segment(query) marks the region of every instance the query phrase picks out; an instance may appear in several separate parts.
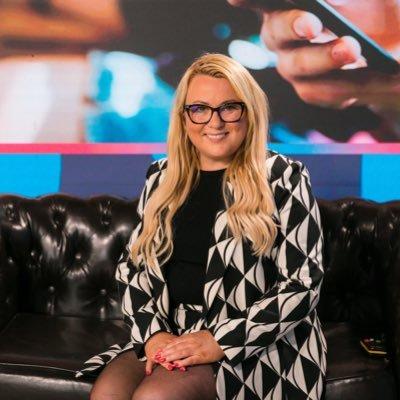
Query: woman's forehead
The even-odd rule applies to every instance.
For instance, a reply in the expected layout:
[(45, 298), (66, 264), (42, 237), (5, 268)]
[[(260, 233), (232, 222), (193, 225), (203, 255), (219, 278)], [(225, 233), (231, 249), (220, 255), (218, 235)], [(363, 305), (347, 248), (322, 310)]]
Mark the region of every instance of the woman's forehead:
[(219, 103), (228, 100), (239, 100), (239, 99), (229, 81), (225, 78), (217, 78), (205, 75), (196, 75), (191, 81), (189, 85), (186, 98), (189, 102), (199, 101), (211, 104)]

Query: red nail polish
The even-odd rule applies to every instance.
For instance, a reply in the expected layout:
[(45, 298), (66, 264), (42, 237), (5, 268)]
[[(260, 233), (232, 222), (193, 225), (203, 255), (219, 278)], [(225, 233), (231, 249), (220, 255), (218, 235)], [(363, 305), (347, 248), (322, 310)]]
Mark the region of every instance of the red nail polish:
[(146, 376), (151, 375), (151, 371), (146, 370), (146, 375), (148, 375)]
[(179, 367), (179, 370), (182, 371), (186, 371), (186, 368), (184, 367)]
[(169, 365), (168, 364), (167, 368), (170, 372), (173, 368), (173, 366)]

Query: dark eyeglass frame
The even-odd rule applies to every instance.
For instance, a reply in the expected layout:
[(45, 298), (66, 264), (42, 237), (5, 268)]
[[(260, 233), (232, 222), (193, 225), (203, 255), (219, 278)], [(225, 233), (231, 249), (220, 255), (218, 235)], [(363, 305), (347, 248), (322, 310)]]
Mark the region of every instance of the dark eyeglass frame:
[[(191, 121), (195, 124), (203, 124), (201, 125), (207, 124), (212, 118), (215, 111), (218, 115), (221, 120), (226, 123), (232, 123), (237, 122), (242, 118), (245, 108), (246, 108), (245, 103), (241, 102), (228, 102), (223, 104), (218, 107), (212, 107), (208, 105), (199, 103), (188, 104), (183, 107), (184, 111), (186, 111)], [(205, 107), (211, 110), (210, 118), (205, 122), (194, 122), (190, 114), (190, 107), (192, 107), (193, 106), (198, 106)], [(222, 118), (221, 113), (221, 109), (232, 104), (241, 106), (241, 112), (239, 118), (233, 121), (227, 121)]]

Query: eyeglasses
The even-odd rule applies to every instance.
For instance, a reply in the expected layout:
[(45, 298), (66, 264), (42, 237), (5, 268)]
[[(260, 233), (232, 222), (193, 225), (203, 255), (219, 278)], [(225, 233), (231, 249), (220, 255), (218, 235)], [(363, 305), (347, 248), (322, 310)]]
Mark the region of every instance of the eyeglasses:
[(204, 124), (208, 123), (211, 119), (215, 110), (218, 114), (220, 119), (224, 122), (236, 122), (240, 120), (243, 114), (246, 105), (242, 102), (229, 102), (215, 108), (207, 105), (201, 104), (190, 104), (184, 106), (184, 111), (186, 111), (191, 121), (196, 124)]

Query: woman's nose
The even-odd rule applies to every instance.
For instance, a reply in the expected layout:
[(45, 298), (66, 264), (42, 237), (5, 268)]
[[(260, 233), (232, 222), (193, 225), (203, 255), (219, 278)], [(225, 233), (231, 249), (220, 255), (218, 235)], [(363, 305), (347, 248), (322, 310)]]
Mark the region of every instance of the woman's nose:
[(225, 123), (220, 117), (217, 111), (215, 110), (214, 110), (211, 117), (210, 121), (208, 122), (208, 126), (213, 127), (220, 127), (224, 125)]

